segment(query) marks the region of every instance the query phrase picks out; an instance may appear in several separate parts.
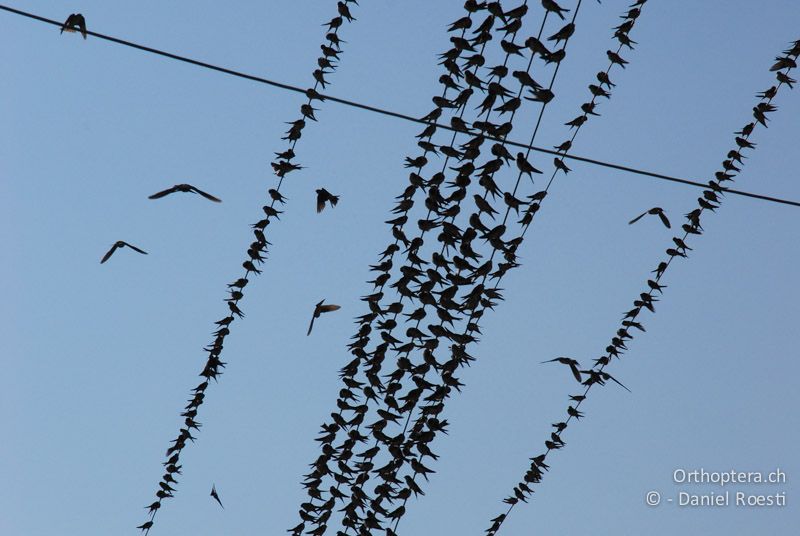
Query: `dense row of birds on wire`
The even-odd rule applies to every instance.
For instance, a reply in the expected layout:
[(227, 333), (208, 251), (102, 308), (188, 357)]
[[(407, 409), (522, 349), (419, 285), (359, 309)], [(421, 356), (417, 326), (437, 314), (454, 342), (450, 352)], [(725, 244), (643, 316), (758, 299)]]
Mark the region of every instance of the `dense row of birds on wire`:
[[(425, 494), (420, 478), (427, 479), (438, 456), (431, 448), (437, 435), (447, 433), (446, 400), (463, 386), (455, 373), (475, 359), (467, 350), (481, 335), (479, 319), (503, 300), (502, 280), (508, 271), (520, 266), (517, 251), (558, 174), (571, 171), (564, 161), (580, 129), (615, 88), (610, 76), (613, 67), (626, 68), (625, 50), (634, 50), (630, 35), (647, 0), (638, 0), (628, 7), (612, 34), (617, 46), (607, 51), (608, 65), (587, 85), (591, 98), (580, 106), (581, 114), (565, 123), (571, 134), (557, 147), (549, 180), (541, 190), (532, 188), (545, 165), (531, 160), (530, 151), (511, 154), (505, 142), (526, 99), (538, 106), (530, 143), (534, 140), (547, 105), (557, 96), (553, 91), (559, 64), (566, 59), (569, 40), (574, 35), (581, 0), (568, 9), (551, 0), (541, 0), (543, 20), (537, 35), (522, 36), (524, 20), (530, 9), (527, 0), (507, 10), (498, 2), (467, 0), (463, 15), (448, 26), (452, 47), (438, 56), (445, 73), (440, 76), (441, 94), (431, 98), (435, 108), (421, 119), (428, 124), (416, 137), (422, 153), (405, 157), (409, 183), (397, 198), (388, 221), (392, 240), (370, 267), (372, 291), (361, 298), (368, 310), (356, 319), (357, 328), (347, 349), (353, 358), (340, 370), (341, 386), (334, 411), (319, 430), (320, 453), (301, 482), (307, 497), (298, 510), (299, 523), (287, 531), (294, 536), (325, 534), (340, 511), (338, 535), (395, 534), (409, 498)], [(666, 286), (660, 281), (674, 259), (688, 257), (690, 235), (702, 234), (701, 216), (720, 207), (725, 183), (733, 179), (745, 161), (744, 151), (756, 147), (748, 139), (757, 125), (767, 126), (768, 115), (776, 110), (772, 100), (783, 85), (794, 86), (789, 74), (800, 54), (799, 40), (774, 61), (777, 84), (758, 95), (760, 101), (753, 109), (753, 120), (736, 133), (735, 144), (681, 226), (684, 235), (674, 237), (658, 265), (599, 359), (588, 369), (573, 357), (561, 356), (542, 361), (565, 365), (584, 391), (570, 396), (566, 416), (544, 442), (545, 451), (532, 456), (527, 471), (504, 500), (506, 511), (492, 519), (486, 533), (495, 536), (515, 505), (528, 500), (548, 468), (547, 455), (566, 446), (561, 434), (584, 414), (579, 409), (592, 386), (612, 382), (628, 389), (604, 369), (624, 353), (635, 331), (643, 332), (642, 311), (652, 312)], [(282, 138), (288, 145), (271, 164), (278, 183), (268, 190), (269, 203), (263, 207), (265, 217), (252, 224), (254, 239), (247, 251), (243, 275), (228, 285), (228, 314), (217, 322), (204, 368), (182, 415), (185, 424), (166, 452), (165, 471), (147, 520), (139, 528), (148, 533), (164, 500), (173, 496), (181, 453), (201, 425), (195, 420), (211, 380), (217, 381), (225, 365), (220, 356), (232, 323), (245, 315), (238, 305), (251, 276), (260, 274), (269, 243), (264, 232), (288, 201), (280, 189), (287, 174), (303, 169), (295, 160), (295, 149), (308, 120), (317, 122), (313, 105), (326, 99), (317, 89), (326, 87), (342, 52), (339, 31), (343, 24), (355, 21), (350, 9), (355, 1), (339, 1), (336, 16), (324, 25), (328, 31), (299, 117)], [(149, 196), (155, 200), (177, 192), (194, 193), (219, 204), (220, 199), (189, 184), (179, 184)], [(661, 207), (653, 207), (631, 219), (631, 224), (651, 215), (672, 230), (670, 219)], [(340, 198), (321, 187), (317, 192), (317, 212), (337, 204)], [(87, 35), (85, 17), (72, 13), (61, 28)], [(322, 300), (315, 305), (307, 334), (321, 315), (341, 308)], [(146, 255), (145, 250), (118, 240), (100, 261), (105, 263), (117, 249), (125, 247)], [(503, 63), (487, 65), (488, 48), (498, 44)], [(435, 141), (439, 123), (455, 129), (448, 141)], [(498, 173), (508, 167), (517, 175), (513, 182), (498, 184)], [(416, 204), (422, 205), (416, 233), (408, 225)], [(545, 29), (548, 18), (559, 26), (549, 36)], [(422, 172), (435, 161), (442, 163), (438, 171)], [(210, 495), (222, 506), (215, 485)]]

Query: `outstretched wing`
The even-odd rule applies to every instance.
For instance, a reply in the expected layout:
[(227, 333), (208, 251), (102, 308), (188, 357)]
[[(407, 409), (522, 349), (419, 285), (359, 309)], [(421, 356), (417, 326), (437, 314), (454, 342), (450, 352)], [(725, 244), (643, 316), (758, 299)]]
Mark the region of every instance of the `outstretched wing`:
[(317, 193), (316, 208), (317, 213), (321, 213), (325, 206), (325, 193), (324, 189), (320, 189)]
[(316, 315), (317, 314), (313, 315), (307, 331), (307, 336), (309, 336), (312, 330), (316, 316)]
[(106, 254), (103, 257), (100, 262), (102, 264), (106, 262), (113, 254), (119, 246), (115, 243), (110, 250), (108, 250)]
[(604, 375), (606, 378), (611, 380), (616, 383), (630, 393), (632, 391), (612, 376), (611, 375), (606, 373)]
[(125, 246), (126, 246), (142, 254), (148, 255), (146, 254), (149, 254), (145, 251), (141, 249), (126, 242), (123, 242)]
[(214, 498), (219, 505), (224, 509), (224, 505), (223, 505), (215, 488), (215, 485), (212, 485), (212, 489), (210, 494), (212, 498)]
[(671, 228), (671, 225), (669, 220), (663, 211), (658, 211), (658, 215), (665, 227), (669, 229)]
[(220, 199), (197, 188), (193, 186), (192, 185), (192, 190), (196, 193), (211, 201), (219, 203), (221, 203)]
[(339, 305), (333, 304), (326, 304), (328, 305), (323, 305), (319, 307), (319, 311), (322, 312), (330, 312), (335, 311), (341, 308)]
[(578, 383), (582, 383), (582, 378), (580, 372), (578, 368), (574, 362), (570, 362), (569, 365), (571, 371)]
[(177, 187), (173, 185), (173, 187), (167, 189), (156, 193), (147, 197), (150, 199), (158, 199), (166, 196), (177, 191)]
[(629, 221), (629, 225), (633, 224), (640, 220), (642, 218), (647, 214), (647, 212), (643, 212), (643, 213), (633, 219)]

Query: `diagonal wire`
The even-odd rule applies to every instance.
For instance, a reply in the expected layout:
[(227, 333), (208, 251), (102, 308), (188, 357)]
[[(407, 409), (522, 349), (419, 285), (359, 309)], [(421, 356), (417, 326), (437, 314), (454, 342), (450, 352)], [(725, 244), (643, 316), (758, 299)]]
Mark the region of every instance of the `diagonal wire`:
[[(538, 132), (548, 101), (541, 106), (531, 137), (531, 145), (533, 142)], [(466, 322), (467, 326), (464, 335), (470, 333), (473, 320), (478, 318), (477, 310), (472, 312), (469, 318)], [(548, 89), (552, 91), (560, 65), (560, 61), (556, 65), (549, 84)], [(515, 194), (520, 184), (523, 174), (521, 171), (517, 177), (512, 196)], [(576, 20), (581, 4), (582, 0), (578, 0), (572, 19), (572, 24)], [(418, 422), (427, 419), (425, 408), (421, 408), (421, 415)], [(501, 225), (504, 225), (511, 211), (510, 205), (506, 211), (505, 217)], [(403, 433), (407, 430), (413, 411), (408, 416)], [(491, 263), (498, 250), (494, 248), (488, 262)], [(415, 470), (413, 475), (410, 481), (414, 482), (419, 473)], [(400, 518), (397, 518), (394, 529), (396, 531), (399, 524)], [(478, 285), (482, 285), (488, 276), (483, 276), (483, 281)], [(425, 454), (421, 454), (420, 459), (424, 458)], [(561, 48), (565, 49), (567, 43)], [(402, 503), (405, 505), (407, 499)], [(449, 395), (445, 394), (445, 398)]]
[[(604, 370), (610, 363), (613, 357), (620, 357), (620, 353), (626, 349), (625, 339), (634, 339), (628, 332), (631, 327), (636, 327), (644, 332), (642, 325), (633, 326), (627, 322), (636, 323), (636, 319), (646, 305), (642, 303), (636, 306), (623, 317), (622, 328), (617, 331), (618, 335), (606, 349), (606, 353), (595, 361), (595, 365), (588, 371), (580, 371), (590, 375), (586, 381), (582, 382), (585, 387), (583, 393), (576, 401), (575, 405), (568, 408), (568, 414), (566, 420), (561, 423), (563, 431), (573, 419), (578, 420), (583, 416), (579, 411), (580, 406), (585, 400), (588, 393), (595, 384), (604, 385), (609, 379), (616, 381), (612, 378), (603, 376)], [(656, 270), (657, 274), (653, 279), (656, 288), (650, 287), (647, 293), (641, 293), (642, 302), (656, 302), (654, 295), (657, 289), (662, 292), (659, 287), (664, 274), (675, 258), (681, 255), (668, 249), (667, 253), (669, 257), (666, 261), (662, 262)], [(690, 234), (702, 234), (702, 229), (699, 224), (700, 215), (707, 210), (713, 211), (718, 205), (712, 208), (701, 203), (693, 220), (690, 212), (687, 216), (690, 224), (684, 226), (684, 234), (680, 241), (684, 244)], [(506, 512), (493, 520), (493, 525), (490, 534), (495, 535), (519, 501), (512, 500)], [(530, 459), (535, 460), (533, 466), (543, 467), (543, 461), (554, 448), (547, 446), (546, 451), (541, 455)], [(779, 78), (779, 82), (774, 88), (776, 93), (785, 83)], [(771, 105), (774, 95), (764, 100), (767, 106)], [(795, 49), (800, 53), (800, 42), (794, 42)], [(749, 141), (750, 133), (745, 133), (741, 139)], [(619, 336), (620, 332), (628, 335), (624, 339)], [(782, 74), (787, 76), (791, 69), (790, 67)], [(554, 445), (558, 448), (563, 447), (563, 442)], [(532, 483), (538, 483), (538, 478)], [(719, 173), (725, 174), (726, 170)], [(711, 187), (711, 192), (716, 188)], [(556, 434), (560, 437), (560, 431)], [(738, 151), (742, 148), (740, 144)]]
[[(216, 380), (222, 373), (219, 369), (225, 367), (225, 363), (219, 360), (225, 338), (230, 332), (229, 327), (236, 317), (244, 318), (244, 314), (237, 305), (244, 296), (243, 290), (248, 283), (251, 274), (258, 274), (262, 272), (255, 266), (256, 262), (264, 263), (265, 258), (260, 255), (266, 253), (269, 243), (264, 235), (263, 231), (273, 218), (278, 219), (279, 212), (274, 207), (280, 197), (280, 191), (285, 174), (299, 167), (290, 167), (296, 145), (305, 126), (305, 118), (309, 117), (313, 118), (313, 110), (309, 112), (301, 107), (302, 118), (292, 123), (292, 127), (283, 139), (288, 140), (288, 150), (280, 154), (272, 165), (279, 180), (275, 189), (270, 191), (272, 202), (262, 207), (267, 217), (253, 225), (256, 241), (251, 244), (247, 251), (249, 258), (242, 265), (245, 270), (244, 276), (228, 286), (231, 296), (227, 301), (231, 314), (217, 323), (220, 327), (215, 334), (215, 339), (210, 347), (204, 348), (210, 355), (200, 376), (205, 379), (193, 390), (194, 394), (182, 415), (186, 418), (177, 439), (173, 441), (174, 445), (167, 450), (166, 473), (159, 483), (160, 490), (156, 492), (157, 501), (146, 507), (150, 513), (149, 520), (137, 528), (142, 529), (147, 536), (154, 524), (154, 520), (164, 499), (173, 497), (171, 484), (178, 485), (173, 475), (181, 475), (179, 459), (187, 440), (195, 441), (191, 433), (192, 429), (199, 430), (201, 424), (195, 420), (199, 409), (203, 402), (210, 378)], [(325, 35), (330, 47), (338, 51), (338, 30), (343, 22), (342, 14), (348, 4), (338, 3), (340, 16), (333, 18), (327, 25), (332, 32)], [(335, 70), (337, 65), (330, 65), (332, 71), (325, 71), (320, 62), (320, 69), (314, 72), (315, 84), (309, 92), (305, 107), (310, 107), (317, 87), (325, 84), (324, 75)], [(323, 49), (323, 55), (327, 60), (329, 53)]]

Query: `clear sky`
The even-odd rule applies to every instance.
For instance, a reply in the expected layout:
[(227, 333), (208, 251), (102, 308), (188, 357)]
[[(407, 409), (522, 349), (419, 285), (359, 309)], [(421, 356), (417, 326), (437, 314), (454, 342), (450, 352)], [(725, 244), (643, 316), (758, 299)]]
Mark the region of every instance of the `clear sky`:
[[(0, 79), (0, 218), (3, 348), (0, 399), (0, 534), (11, 536), (136, 534), (158, 483), (164, 451), (182, 423), (179, 414), (203, 364), (214, 321), (227, 314), (225, 284), (235, 279), (274, 177), (268, 165), (303, 96), (157, 57), (0, 12), (3, 75)], [(625, 358), (607, 369), (630, 388), (594, 388), (581, 408), (587, 416), (562, 434), (568, 446), (547, 458), (551, 467), (530, 503), (517, 506), (501, 532), (504, 536), (612, 534), (795, 534), (799, 520), (798, 312), (799, 208), (728, 195), (717, 214), (706, 217), (689, 259), (674, 263), (662, 282), (669, 286)], [(182, 454), (183, 474), (175, 498), (166, 502), (151, 535), (280, 534), (297, 523), (301, 476), (318, 454), (317, 429), (333, 409), (355, 317), (368, 311), (359, 297), (371, 292), (369, 266), (393, 239), (384, 221), (408, 181), (403, 158), (417, 153), (418, 125), (325, 102), (297, 146), (298, 161), (307, 168), (289, 176), (282, 190), (290, 202), (267, 236), (274, 245), (262, 276), (251, 282), (223, 354), (227, 372), (209, 389), (198, 418), (204, 428)], [(519, 252), (522, 266), (503, 279), (506, 300), (484, 316), (475, 362), (461, 373), (464, 391), (447, 402), (450, 433), (432, 445), (440, 457), (422, 500), (410, 501), (400, 534), (482, 534), (551, 431), (550, 423), (565, 419), (567, 396), (578, 392), (566, 367), (539, 362), (565, 354), (586, 363), (600, 355), (673, 236), (651, 217), (629, 227), (628, 220), (649, 207), (661, 206), (676, 223), (697, 204), (698, 190), (570, 161), (573, 173), (559, 177)], [(573, 153), (704, 181), (717, 170), (762, 91), (773, 85), (772, 58), (799, 36), (800, 4), (793, 1), (649, 1), (631, 35), (639, 44), (612, 78), (618, 86), (579, 133)], [(59, 20), (81, 11), (90, 29), (303, 87), (311, 84), (326, 21), (337, 14), (335, 2), (155, 2), (55, 2), (16, 0), (12, 6)], [(443, 69), (435, 56), (449, 47), (446, 25), (463, 15), (462, 2), (362, 2), (340, 34), (346, 43), (328, 93), (420, 116), (430, 111)], [(585, 0), (536, 143), (545, 147), (562, 143), (597, 71), (606, 69), (612, 31), (628, 2)], [(770, 123), (752, 136), (757, 145), (734, 187), (800, 201), (796, 167), (800, 93), (783, 89)], [(787, 493), (787, 506), (767, 508), (646, 506), (645, 494), (653, 489), (677, 501), (679, 492)], [(785, 471), (785, 484), (717, 487), (673, 483), (675, 469)], [(219, 205), (185, 193), (152, 202), (147, 195), (185, 181), (224, 199)], [(515, 121), (514, 139), (528, 140), (538, 109), (526, 100)], [(323, 297), (343, 308), (318, 320), (310, 338), (305, 333), (314, 304)], [(316, 215), (313, 191), (321, 186), (342, 197), (338, 207)], [(103, 266), (98, 260), (120, 238), (149, 251), (149, 256), (120, 250)], [(522, 33), (537, 33), (543, 11), (533, 1)], [(226, 507), (223, 512), (208, 497), (214, 482)], [(534, 165), (550, 171), (551, 157), (533, 155)], [(548, 35), (564, 24), (550, 19)]]

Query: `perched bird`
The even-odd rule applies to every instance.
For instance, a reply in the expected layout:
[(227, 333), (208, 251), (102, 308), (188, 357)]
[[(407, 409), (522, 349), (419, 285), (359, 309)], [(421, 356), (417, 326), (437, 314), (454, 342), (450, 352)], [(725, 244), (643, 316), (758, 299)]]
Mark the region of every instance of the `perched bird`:
[(212, 484), (212, 489), (210, 495), (215, 500), (216, 500), (219, 504), (224, 510), (224, 507), (221, 501), (217, 492), (214, 484)]
[(286, 197), (281, 194), (275, 189), (269, 189), (268, 192), (269, 195), (273, 201), (278, 202), (284, 205), (286, 201)]
[(564, 20), (565, 18), (563, 13), (571, 11), (569, 9), (565, 9), (560, 6), (553, 0), (542, 0), (541, 2), (544, 9), (548, 11), (553, 12), (561, 19)]
[(607, 72), (601, 71), (597, 73), (596, 77), (601, 84), (605, 84), (606, 85), (610, 88), (610, 87), (614, 87), (616, 85), (611, 82)]
[(558, 169), (562, 170), (565, 173), (567, 173), (572, 170), (564, 163), (563, 159), (555, 158), (554, 159), (554, 166)]
[(579, 383), (583, 381), (578, 367), (580, 363), (576, 360), (568, 357), (559, 357), (550, 360), (544, 361), (541, 363), (557, 362), (563, 364), (568, 365), (573, 375)]
[(340, 1), (337, 4), (339, 14), (345, 18), (350, 22), (356, 20), (352, 16), (346, 3)]
[(316, 205), (317, 214), (323, 211), (325, 207), (326, 202), (330, 203), (331, 207), (336, 206), (339, 200), (339, 196), (333, 195), (324, 188), (316, 189), (317, 196)]
[(533, 173), (541, 174), (542, 172), (534, 167), (525, 157), (525, 156), (522, 152), (518, 152), (516, 156), (516, 163), (518, 170), (523, 174), (527, 174), (530, 178)]
[(79, 13), (74, 13), (69, 15), (65, 22), (63, 24), (60, 33), (63, 33), (64, 31), (71, 32), (79, 31), (85, 40), (87, 36), (86, 22), (84, 16)]
[(658, 207), (654, 207), (636, 217), (630, 221), (629, 220), (629, 225), (636, 222), (642, 218), (647, 215), (658, 215), (661, 221), (667, 229), (672, 227), (662, 208)]
[(573, 34), (575, 30), (575, 24), (572, 23), (568, 23), (557, 32), (548, 38), (548, 41), (556, 41), (556, 45), (558, 45), (560, 41), (568, 40)]
[(117, 241), (111, 248), (103, 257), (100, 262), (101, 264), (106, 262), (113, 254), (117, 249), (126, 246), (142, 254), (148, 255), (146, 254), (148, 253), (130, 244), (123, 241)]
[(177, 192), (189, 192), (198, 194), (207, 199), (214, 202), (221, 203), (220, 199), (197, 188), (189, 184), (179, 184), (172, 187), (149, 196), (148, 199), (158, 199)]
[(315, 319), (320, 317), (321, 313), (331, 312), (340, 309), (340, 305), (331, 304), (323, 305), (325, 300), (324, 299), (316, 304), (312, 318), (308, 329), (307, 336), (311, 333), (314, 323)]
[(607, 56), (612, 63), (620, 65), (624, 69), (628, 61), (624, 60), (620, 55), (615, 52), (608, 50), (607, 52)]

